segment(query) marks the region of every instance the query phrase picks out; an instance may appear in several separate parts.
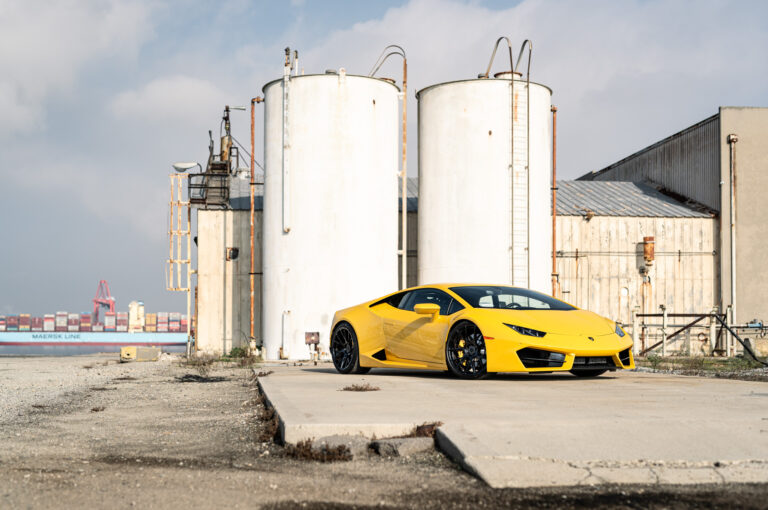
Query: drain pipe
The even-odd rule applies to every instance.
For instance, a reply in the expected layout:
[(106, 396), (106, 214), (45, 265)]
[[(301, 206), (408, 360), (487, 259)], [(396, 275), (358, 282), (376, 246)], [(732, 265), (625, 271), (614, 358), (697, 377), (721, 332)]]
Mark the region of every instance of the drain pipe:
[(729, 134), (727, 138), (730, 151), (730, 184), (729, 215), (730, 267), (730, 301), (732, 321), (736, 321), (735, 315), (736, 309), (736, 270), (735, 219), (736, 167), (736, 152), (735, 145), (738, 141), (738, 136), (735, 134)]
[(256, 350), (255, 325), (255, 262), (255, 188), (256, 184), (255, 175), (255, 105), (264, 101), (261, 97), (256, 97), (251, 99), (251, 143), (250, 166), (250, 264), (249, 279), (250, 301), (250, 325), (249, 350), (252, 355)]
[(552, 295), (558, 298), (558, 287), (559, 277), (557, 269), (556, 234), (556, 219), (557, 215), (556, 211), (557, 197), (556, 162), (556, 133), (557, 111), (557, 106), (551, 106), (553, 130), (552, 147), (552, 236)]

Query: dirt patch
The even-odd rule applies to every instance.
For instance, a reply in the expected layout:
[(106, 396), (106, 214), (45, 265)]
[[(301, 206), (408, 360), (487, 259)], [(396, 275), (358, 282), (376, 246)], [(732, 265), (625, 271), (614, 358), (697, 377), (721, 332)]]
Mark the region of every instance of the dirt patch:
[(106, 408), (105, 406), (96, 406), (91, 408), (91, 412), (93, 413), (100, 412), (104, 411)]
[(101, 386), (99, 387), (93, 387), (92, 386), (91, 391), (113, 391), (117, 389), (115, 388), (110, 388)]
[(343, 387), (340, 391), (363, 392), (375, 391), (379, 391), (380, 389), (379, 387), (373, 386), (368, 383), (364, 383), (362, 384), (355, 384)]
[(207, 376), (191, 374), (184, 374), (186, 375), (176, 377), (175, 381), (179, 383), (217, 383), (226, 381), (230, 380), (228, 378), (219, 376)]
[(135, 377), (129, 376), (121, 376), (114, 379), (116, 381), (134, 381), (139, 380)]

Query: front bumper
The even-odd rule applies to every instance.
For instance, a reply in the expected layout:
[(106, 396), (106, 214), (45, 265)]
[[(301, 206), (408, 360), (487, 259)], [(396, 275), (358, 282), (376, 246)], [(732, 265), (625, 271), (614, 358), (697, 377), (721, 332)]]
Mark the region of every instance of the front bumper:
[(546, 336), (539, 341), (524, 343), (518, 340), (486, 338), (487, 366), (488, 372), (546, 372), (580, 370), (608, 370), (635, 369), (631, 340), (621, 338), (616, 335), (607, 335), (590, 340), (556, 338), (555, 334), (547, 340)]

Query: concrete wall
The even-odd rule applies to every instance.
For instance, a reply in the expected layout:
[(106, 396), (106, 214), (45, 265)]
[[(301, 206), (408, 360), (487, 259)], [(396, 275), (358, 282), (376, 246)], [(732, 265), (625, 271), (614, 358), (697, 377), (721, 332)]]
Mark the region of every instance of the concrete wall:
[(722, 306), (731, 304), (730, 285), (730, 237), (729, 233), (730, 217), (729, 197), (730, 175), (730, 154), (727, 139), (729, 134), (738, 134), (738, 141), (735, 145), (736, 157), (736, 190), (735, 194), (736, 240), (736, 292), (735, 323), (743, 323), (756, 318), (768, 321), (768, 265), (765, 261), (768, 250), (768, 208), (764, 207), (768, 188), (768, 108), (751, 108), (721, 107), (720, 115), (721, 180), (724, 184), (721, 189), (721, 251)]
[[(250, 266), (250, 232), (249, 211), (197, 210), (197, 251), (198, 255), (197, 280), (198, 293), (197, 340), (198, 349), (209, 353), (226, 354), (234, 347), (244, 347), (248, 345), (250, 325), (249, 303), (250, 299), (249, 274)], [(255, 335), (258, 340), (261, 336), (261, 275), (257, 274), (255, 285)], [(257, 273), (261, 273), (262, 212), (257, 210), (255, 223), (256, 243), (255, 248)], [(227, 260), (227, 248), (238, 248), (239, 252), (237, 259)]]
[[(636, 307), (647, 313), (659, 313), (659, 305), (664, 304), (670, 313), (708, 313), (717, 302), (718, 286), (716, 272), (719, 258), (714, 252), (718, 247), (717, 224), (715, 219), (701, 218), (606, 217), (596, 216), (589, 220), (581, 216), (557, 216), (557, 245), (561, 295), (563, 300), (626, 324), (630, 323), (632, 311)], [(644, 286), (644, 264), (642, 240), (646, 235), (655, 237), (656, 261), (646, 269), (648, 278)]]
[[(418, 213), (414, 211), (409, 211), (407, 229), (408, 230), (407, 245), (408, 258), (407, 263), (407, 287), (417, 286), (417, 273), (418, 269), (417, 265), (418, 227)], [(402, 232), (401, 213), (398, 214), (398, 244), (401, 240)], [(398, 286), (402, 275), (400, 261), (398, 261)]]

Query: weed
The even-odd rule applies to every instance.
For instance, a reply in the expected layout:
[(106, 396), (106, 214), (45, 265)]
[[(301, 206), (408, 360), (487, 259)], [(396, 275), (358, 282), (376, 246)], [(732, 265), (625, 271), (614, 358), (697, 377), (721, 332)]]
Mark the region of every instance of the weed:
[(259, 414), (259, 419), (262, 423), (262, 426), (260, 430), (258, 439), (262, 442), (272, 441), (277, 434), (279, 427), (279, 419), (273, 408), (261, 407)]
[(201, 377), (206, 378), (209, 376), (216, 358), (212, 355), (206, 354), (202, 354), (197, 356), (186, 359), (182, 364), (183, 366), (196, 368)]
[(650, 367), (654, 372), (659, 370), (660, 367), (663, 360), (664, 359), (660, 356), (655, 354), (650, 354), (647, 358), (648, 363), (650, 363)]
[(411, 432), (405, 435), (399, 437), (405, 438), (418, 437), (427, 437), (434, 438), (435, 433), (437, 428), (443, 424), (443, 422), (426, 422), (421, 425), (416, 426)]
[(248, 357), (248, 350), (242, 347), (233, 347), (228, 356), (230, 358), (241, 358)]
[(674, 364), (678, 366), (681, 374), (688, 375), (697, 375), (701, 373), (704, 369), (704, 358), (699, 356), (700, 357), (689, 357), (683, 358), (678, 362)]
[(381, 388), (373, 386), (368, 383), (361, 384), (355, 384), (344, 387), (341, 391), (365, 392), (374, 391), (379, 391)]
[(96, 406), (91, 409), (91, 412), (95, 413), (96, 412), (100, 412), (105, 410), (105, 406)]
[(275, 372), (270, 370), (271, 371), (261, 371), (256, 374), (257, 377), (265, 377)]
[(334, 447), (328, 447), (326, 444), (319, 448), (313, 448), (313, 441), (311, 439), (300, 441), (295, 445), (288, 445), (286, 449), (286, 455), (299, 460), (303, 460), (325, 462), (348, 461), (353, 458), (349, 449), (346, 445), (341, 445)]

